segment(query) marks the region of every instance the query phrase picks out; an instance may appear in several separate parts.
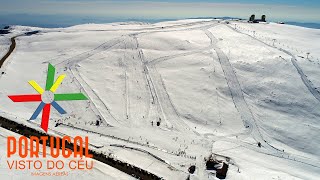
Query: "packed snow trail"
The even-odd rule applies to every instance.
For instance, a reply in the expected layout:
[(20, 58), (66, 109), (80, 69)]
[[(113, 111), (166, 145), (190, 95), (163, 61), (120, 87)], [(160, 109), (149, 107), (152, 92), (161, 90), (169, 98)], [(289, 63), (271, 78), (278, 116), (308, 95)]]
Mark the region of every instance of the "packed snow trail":
[(143, 63), (141, 59), (141, 53), (138, 48), (139, 45), (134, 35), (131, 34), (126, 37), (124, 42), (121, 45), (121, 52), (123, 53), (123, 57), (121, 60), (122, 67), (125, 74), (124, 82), (125, 86), (125, 93), (124, 93), (126, 117), (128, 123), (137, 126), (137, 127), (145, 125), (147, 122), (149, 125), (151, 120), (149, 116), (151, 103), (150, 100), (150, 87), (147, 87), (148, 83), (143, 67)]
[(228, 27), (234, 31), (248, 36), (268, 46), (269, 47), (273, 48), (285, 53), (286, 54), (290, 56), (291, 56), (291, 61), (293, 65), (296, 69), (300, 76), (300, 77), (304, 84), (312, 95), (320, 102), (320, 94), (316, 89), (316, 88), (313, 84), (307, 77), (300, 66), (299, 66), (295, 57), (295, 55), (294, 55), (288, 51), (287, 50), (270, 45), (257, 38), (250, 35), (242, 32), (231, 27), (227, 25), (227, 27)]
[[(261, 141), (263, 147), (259, 148), (255, 142), (251, 143), (242, 140), (242, 138), (252, 137), (256, 140), (263, 140), (262, 136), (259, 132), (259, 127), (263, 128), (255, 118), (254, 114), (255, 110), (251, 109), (246, 102), (246, 98), (239, 82), (233, 66), (224, 52), (216, 46), (217, 40), (212, 33), (208, 30), (212, 25), (202, 26), (203, 30), (210, 39), (211, 43), (208, 47), (186, 50), (182, 53), (158, 58), (153, 61), (146, 61), (142, 47), (139, 47), (139, 43), (137, 38), (139, 34), (146, 34), (155, 32), (157, 31), (145, 31), (119, 37), (119, 42), (115, 41), (111, 41), (103, 44), (103, 47), (93, 51), (89, 51), (71, 59), (65, 60), (61, 63), (61, 67), (66, 67), (67, 73), (74, 74), (73, 80), (78, 88), (86, 91), (91, 101), (90, 105), (95, 114), (102, 117), (101, 112), (107, 116), (103, 117), (109, 121), (104, 124), (112, 123), (110, 124), (121, 127), (126, 119), (118, 117), (114, 111), (109, 114), (107, 105), (113, 108), (112, 105), (108, 105), (108, 100), (103, 98), (98, 90), (94, 90), (94, 84), (91, 83), (89, 78), (82, 74), (83, 70), (78, 63), (91, 57), (90, 61), (95, 59), (93, 55), (104, 51), (107, 52), (114, 49), (111, 44), (115, 43), (119, 49), (121, 48), (120, 52), (125, 54), (124, 60), (130, 60), (125, 64), (132, 69), (127, 72), (125, 68), (121, 70), (125, 75), (125, 79), (120, 79), (126, 82), (126, 89), (118, 88), (122, 91), (126, 91), (125, 95), (128, 101), (126, 103), (127, 113), (122, 113), (128, 115), (129, 119), (127, 122), (132, 119), (137, 121), (132, 123), (137, 125), (142, 124), (138, 119), (133, 117), (141, 112), (147, 117), (151, 114), (158, 116), (164, 116), (168, 113), (173, 117), (177, 116), (182, 118), (161, 118), (173, 127), (174, 131), (166, 131), (169, 133), (181, 132), (184, 127), (180, 126), (184, 119), (171, 99), (171, 89), (166, 90), (165, 78), (164, 80), (156, 67), (156, 64), (174, 58), (187, 56), (192, 54), (201, 53), (207, 55), (208, 50), (216, 62), (216, 53), (223, 71), (227, 83), (223, 82), (225, 88), (228, 84), (234, 104), (241, 115), (244, 126), (248, 126), (245, 131), (224, 136), (220, 136), (212, 134), (203, 134), (205, 138), (200, 138), (209, 144), (214, 146), (213, 141), (230, 142), (241, 148), (242, 147), (261, 153), (307, 164), (314, 166), (318, 165), (317, 159), (310, 159), (287, 153), (283, 153), (278, 151), (266, 142)], [(120, 134), (114, 135), (107, 135), (109, 127), (102, 127), (96, 130), (85, 130), (89, 128), (84, 126), (83, 133), (94, 133), (111, 141), (117, 140), (116, 146), (142, 152), (150, 155), (160, 161), (166, 161), (180, 169), (178, 165), (169, 160), (169, 156), (175, 156), (179, 159), (176, 149), (158, 144), (158, 142), (149, 144), (124, 138)], [(144, 105), (149, 109), (142, 108), (138, 111), (130, 107), (130, 98), (132, 98), (133, 83), (137, 85), (136, 80), (139, 80), (139, 85), (144, 85), (144, 101), (149, 103)], [(197, 169), (204, 170), (203, 172), (197, 172), (199, 179), (206, 179), (205, 166), (203, 159), (203, 154), (212, 152), (209, 147), (204, 151), (192, 151), (197, 158), (188, 162), (196, 163)], [(68, 134), (81, 128), (64, 125), (67, 127), (49, 129), (57, 134), (62, 135)], [(180, 29), (169, 29), (163, 28), (165, 31), (160, 30), (156, 32), (164, 32), (186, 30), (188, 28)], [(110, 145), (109, 141), (102, 146), (90, 145), (96, 148), (104, 148)], [(183, 136), (188, 134), (190, 130), (179, 134)], [(189, 30), (199, 29), (202, 27), (190, 27)], [(299, 74), (303, 72), (296, 63)], [(127, 48), (122, 48), (123, 44), (128, 44)], [(119, 119), (112, 119), (113, 115)], [(96, 138), (95, 140), (99, 141), (103, 139)], [(212, 102), (209, 106), (215, 106)], [(208, 38), (204, 37), (207, 43)], [(133, 70), (136, 66), (138, 70)], [(228, 88), (226, 90), (229, 96)], [(136, 164), (139, 162), (132, 161)], [(294, 60), (293, 65), (296, 65)], [(167, 123), (163, 122), (164, 126)], [(145, 118), (144, 122), (147, 122)]]
[(93, 49), (89, 51), (87, 51), (69, 58), (62, 61), (53, 65), (57, 66), (60, 65), (64, 65), (65, 61), (68, 66), (69, 67), (70, 67), (80, 62), (85, 60), (98, 53), (109, 50), (110, 49), (116, 45), (124, 41), (124, 37), (117, 37), (119, 38), (115, 38), (101, 44)]
[[(135, 82), (140, 78), (139, 68), (143, 68), (143, 72), (146, 80), (145, 80), (151, 90), (149, 91), (153, 99), (151, 106), (156, 106), (157, 116), (159, 116), (160, 121), (164, 120), (168, 127), (176, 129), (180, 131), (188, 131), (189, 128), (180, 117), (170, 99), (161, 76), (154, 66), (150, 68), (146, 65), (143, 53), (139, 47), (139, 43), (134, 35), (128, 35), (120, 38), (116, 38), (100, 45), (94, 49), (64, 60), (55, 65), (66, 66), (70, 70), (70, 74), (77, 82), (89, 97), (94, 107), (94, 111), (98, 115), (103, 118), (104, 123), (108, 125), (115, 126), (121, 125), (126, 126), (126, 119), (130, 119), (134, 124), (138, 125), (138, 117), (131, 117), (135, 114), (130, 113), (130, 112), (134, 106), (129, 104), (135, 99), (129, 97), (130, 86), (137, 86)], [(84, 79), (78, 71), (77, 64), (100, 52), (109, 50), (111, 48), (116, 45), (124, 46), (124, 55), (128, 58), (132, 58), (132, 61), (126, 61), (126, 78), (130, 75), (131, 79), (125, 79), (126, 87), (126, 103), (127, 118), (116, 118), (110, 111), (110, 109)], [(107, 113), (98, 109), (97, 106), (106, 108)], [(125, 52), (130, 49), (136, 50), (133, 53)], [(145, 85), (141, 85), (139, 80), (138, 86), (142, 88)], [(146, 112), (145, 119), (148, 114), (150, 109)], [(140, 65), (136, 60), (140, 59)], [(153, 79), (157, 82), (155, 84)]]
[(171, 155), (178, 156), (178, 154), (169, 151), (169, 150), (162, 148), (157, 147), (157, 146), (144, 143), (136, 141), (126, 139), (119, 137), (118, 137), (105, 133), (98, 132), (90, 130), (84, 129), (85, 128), (75, 126), (62, 123), (60, 123), (59, 126), (63, 126), (71, 129), (76, 130), (82, 131), (88, 133), (96, 134), (100, 136), (106, 137), (111, 139), (119, 141), (123, 143), (127, 143), (133, 145), (137, 145), (139, 146), (148, 148), (163, 152), (164, 152)]
[(150, 75), (150, 71), (147, 65), (146, 64), (146, 60), (144, 54), (142, 50), (139, 46), (138, 40), (136, 36), (133, 36), (136, 46), (136, 51), (138, 51), (138, 57), (140, 60), (142, 64), (143, 69), (143, 73), (145, 78), (146, 85), (148, 86), (149, 93), (151, 97), (151, 102), (150, 100), (149, 106), (148, 117), (150, 113), (158, 113), (155, 115), (159, 117), (159, 121), (160, 123), (162, 119), (164, 119), (167, 126), (171, 127), (172, 126), (170, 122), (165, 118), (165, 114), (161, 105), (154, 82), (151, 76)]
[[(225, 54), (220, 48), (216, 46), (217, 39), (214, 36), (208, 29), (204, 29), (204, 31), (214, 45), (214, 50), (215, 50), (217, 54), (226, 79), (234, 104), (238, 111), (241, 116), (244, 126), (250, 130), (246, 132), (242, 135), (248, 134), (246, 135), (251, 135), (256, 141), (261, 143), (262, 146), (271, 152), (268, 152), (277, 156), (281, 156), (279, 155), (284, 153), (283, 152), (267, 143), (263, 138), (258, 126), (256, 122), (256, 120), (245, 99), (243, 93), (241, 86), (236, 75), (230, 62), (228, 58)], [(230, 141), (234, 142), (236, 141), (232, 140), (225, 139), (226, 141)], [(238, 141), (240, 140), (235, 140)]]
[[(254, 117), (246, 102), (242, 92), (243, 92), (237, 78), (235, 74), (228, 58), (220, 48), (215, 45), (214, 48), (219, 58), (220, 63), (224, 73), (235, 105), (239, 112), (246, 127), (249, 128), (247, 135), (251, 135), (256, 141), (261, 143), (262, 148), (257, 147), (245, 142), (239, 141), (239, 139), (229, 139), (227, 138), (222, 140), (225, 141), (235, 143), (247, 148), (269, 155), (277, 157), (295, 161), (306, 164), (316, 167), (320, 167), (319, 163), (315, 160), (307, 158), (297, 155), (284, 152), (271, 145), (265, 140), (264, 140)], [(216, 43), (217, 39), (214, 36), (209, 30), (205, 29), (206, 35), (210, 38), (212, 43)], [(214, 137), (214, 138), (217, 141), (221, 140), (215, 137)], [(287, 50), (286, 52), (282, 49), (280, 50), (288, 54)], [(269, 45), (263, 42), (263, 44)], [(258, 38), (257, 40), (261, 42)], [(284, 157), (287, 156), (287, 158)]]
[(301, 78), (301, 79), (312, 95), (320, 102), (320, 94), (316, 89), (315, 87), (312, 83), (307, 77), (304, 73), (300, 66), (297, 63), (297, 61), (294, 55), (288, 51), (281, 48), (279, 48), (279, 50), (291, 56), (291, 61), (294, 66), (299, 74)]
[[(146, 28), (134, 29), (121, 29), (103, 30), (99, 29), (95, 30), (86, 30), (89, 31), (111, 31), (109, 32), (116, 31), (137, 31), (137, 33), (133, 33), (134, 35), (146, 33), (159, 32), (165, 32), (178, 31), (195, 29), (199, 29), (201, 27), (191, 27), (194, 26), (206, 24), (210, 24), (204, 26), (212, 26), (212, 23), (217, 23), (216, 20), (209, 20), (207, 21), (203, 21), (186, 23), (182, 24), (172, 25), (162, 26)], [(74, 31), (70, 31), (68, 32), (72, 32)], [(182, 29), (179, 29), (180, 28)]]
[[(240, 114), (243, 121), (245, 127), (250, 129), (249, 134), (256, 129), (257, 129), (254, 118), (251, 111), (248, 106), (243, 95), (242, 89), (235, 73), (230, 63), (228, 58), (221, 49), (216, 46), (217, 39), (214, 36), (209, 30), (205, 29), (204, 31), (205, 33), (210, 39), (214, 49), (216, 51), (217, 55), (225, 76), (233, 101), (237, 109)], [(261, 141), (261, 138), (255, 137), (254, 137), (258, 142)]]
[[(140, 179), (162, 179), (161, 177), (156, 175), (151, 172), (145, 170), (134, 165), (135, 164), (130, 164), (120, 160), (113, 158), (109, 156), (101, 156), (101, 152), (98, 152), (95, 150), (90, 149), (90, 153), (93, 155), (92, 159), (94, 159), (125, 173), (126, 173), (131, 176), (136, 177)], [(3, 128), (26, 137), (35, 136), (39, 138), (42, 136), (46, 135), (49, 139), (56, 136), (54, 136), (32, 128), (27, 126), (8, 119), (4, 118), (0, 116), (0, 120), (1, 122), (0, 127), (4, 127)], [(74, 144), (71, 142), (69, 142), (70, 146), (68, 147), (73, 147), (80, 148), (81, 146)], [(51, 143), (47, 144), (48, 147), (53, 146)], [(122, 168), (125, 167), (127, 168)]]
[[(150, 60), (147, 62), (145, 62), (149, 65), (151, 65), (159, 63), (175, 58), (180, 57), (187, 56), (195, 54), (205, 52), (203, 51), (211, 50), (214, 46), (211, 42), (210, 45), (207, 47), (199, 49), (194, 50), (187, 52), (165, 56)], [(211, 28), (218, 25), (217, 23), (213, 24), (212, 24), (204, 26), (193, 28), (187, 29), (189, 30), (206, 29)], [(162, 32), (166, 32), (168, 31), (164, 31)]]
[(159, 73), (154, 65), (150, 65), (150, 69), (147, 65), (145, 57), (143, 52), (139, 45), (138, 41), (136, 37), (133, 37), (134, 41), (136, 45), (136, 49), (138, 52), (139, 56), (138, 56), (142, 63), (143, 69), (143, 71), (145, 75), (146, 80), (148, 83), (150, 89), (151, 87), (150, 93), (156, 101), (155, 102), (156, 107), (157, 105), (158, 112), (165, 121), (167, 124), (169, 128), (174, 128), (182, 132), (190, 130), (189, 126), (181, 119), (167, 91), (164, 83), (160, 73)]
[(117, 147), (125, 149), (128, 149), (134, 151), (138, 151), (146, 154), (152, 157), (158, 161), (168, 166), (168, 168), (173, 169), (175, 171), (179, 171), (184, 172), (180, 170), (179, 170), (170, 164), (170, 162), (168, 162), (160, 157), (148, 151), (141, 148), (134, 147), (125, 145), (115, 144), (110, 144), (109, 146), (113, 147)]
[(201, 49), (183, 53), (171, 55), (166, 56), (157, 58), (149, 61), (149, 62), (146, 63), (149, 65), (151, 65), (159, 63), (175, 58), (187, 56), (203, 52), (204, 51), (206, 51), (211, 49), (214, 47), (211, 45), (206, 48)]
[[(97, 116), (98, 117), (100, 117), (104, 124), (108, 126), (115, 126), (123, 123), (119, 122), (119, 120), (113, 116), (113, 115), (110, 111), (110, 109), (97, 94), (81, 76), (76, 66), (79, 62), (86, 60), (90, 57), (98, 53), (105, 51), (107, 51), (113, 47), (124, 41), (122, 38), (115, 38), (108, 41), (106, 42), (101, 44), (95, 48), (90, 51), (89, 51), (79, 54), (55, 64), (55, 66), (62, 66), (69, 69), (69, 71), (66, 71), (77, 83), (83, 91), (87, 94), (90, 101), (90, 106), (92, 110)], [(97, 107), (105, 107), (102, 110)]]
[[(110, 110), (106, 104), (104, 102), (98, 95), (95, 91), (95, 90), (91, 88), (87, 82), (83, 79), (78, 70), (75, 66), (74, 69), (75, 69), (75, 73), (72, 68), (71, 66), (70, 69), (70, 75), (72, 75), (78, 84), (81, 88), (88, 96), (88, 97), (92, 103), (90, 103), (90, 106), (95, 114), (102, 118), (101, 120), (103, 121), (105, 125), (110, 126), (114, 126), (120, 123), (119, 120), (114, 117), (110, 111)], [(104, 107), (104, 110), (99, 109), (98, 107)], [(108, 121), (106, 120), (107, 118), (108, 120)]]

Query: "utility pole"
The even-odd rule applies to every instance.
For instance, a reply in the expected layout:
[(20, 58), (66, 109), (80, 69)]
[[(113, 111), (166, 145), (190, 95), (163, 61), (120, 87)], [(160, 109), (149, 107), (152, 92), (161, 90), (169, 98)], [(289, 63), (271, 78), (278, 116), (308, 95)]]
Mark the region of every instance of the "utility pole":
[(276, 39), (273, 39), (273, 46), (275, 46), (275, 43)]

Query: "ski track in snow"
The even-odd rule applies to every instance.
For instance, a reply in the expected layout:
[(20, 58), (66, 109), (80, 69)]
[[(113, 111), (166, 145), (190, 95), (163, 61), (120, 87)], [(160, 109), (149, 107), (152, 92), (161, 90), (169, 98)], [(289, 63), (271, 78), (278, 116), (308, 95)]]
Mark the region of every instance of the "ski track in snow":
[[(217, 52), (222, 69), (223, 68), (233, 100), (241, 116), (244, 121), (244, 125), (250, 129), (247, 135), (251, 134), (256, 141), (261, 143), (265, 150), (255, 147), (247, 143), (240, 142), (237, 140), (235, 141), (231, 139), (224, 139), (224, 141), (232, 142), (241, 145), (245, 146), (247, 148), (266, 154), (286, 159), (291, 160), (310, 165), (316, 167), (320, 167), (319, 163), (315, 160), (307, 158), (293, 154), (287, 153), (280, 150), (271, 145), (264, 140), (262, 135), (259, 130), (258, 124), (246, 102), (242, 92), (243, 92), (235, 74), (229, 61), (226, 55), (216, 46), (215, 46), (214, 50)], [(217, 42), (217, 40), (212, 33), (208, 30), (204, 30), (205, 32), (212, 41), (210, 42)], [(255, 39), (271, 47), (271, 46), (257, 39)], [(225, 25), (228, 27), (234, 30), (231, 26)], [(250, 37), (252, 36), (247, 35)]]
[(228, 27), (234, 31), (248, 36), (274, 49), (276, 49), (282, 52), (283, 52), (288, 55), (291, 56), (291, 61), (293, 65), (296, 69), (301, 78), (302, 81), (311, 94), (320, 102), (320, 93), (318, 92), (313, 84), (307, 77), (300, 66), (298, 65), (297, 60), (293, 54), (286, 50), (281, 48), (278, 48), (275, 46), (270, 45), (257, 38), (245, 33), (244, 33), (229, 26), (226, 27)]
[[(149, 114), (150, 109), (154, 104), (160, 120), (164, 119), (168, 128), (175, 128), (180, 131), (190, 131), (188, 125), (184, 123), (173, 103), (167, 91), (161, 75), (157, 70), (154, 64), (177, 57), (189, 55), (212, 49), (211, 45), (206, 48), (186, 53), (163, 57), (159, 59), (148, 61), (144, 59), (143, 51), (139, 48), (139, 44), (136, 35), (140, 34), (145, 34), (157, 32), (161, 32), (180, 31), (172, 28), (172, 30), (163, 30), (147, 32), (134, 33), (111, 40), (100, 45), (89, 52), (85, 52), (57, 63), (56, 65), (62, 65), (66, 63), (66, 67), (70, 70), (71, 74), (88, 96), (95, 108), (94, 112), (102, 118), (105, 124), (113, 126), (114, 125), (119, 125), (119, 121), (121, 125), (125, 125), (124, 120), (120, 120), (114, 117), (107, 106), (99, 96), (81, 76), (77, 68), (77, 64), (100, 52), (109, 50), (115, 45), (120, 44), (124, 44), (124, 54), (127, 48), (136, 49), (138, 52), (138, 57), (142, 63), (146, 81), (152, 98), (152, 102), (145, 116), (146, 118)], [(129, 83), (127, 78), (128, 68), (125, 72), (126, 76), (125, 82), (126, 86), (125, 94), (126, 98), (126, 118), (130, 120), (130, 108)], [(115, 121), (111, 122), (107, 122), (111, 119), (99, 111), (96, 104), (102, 104), (108, 112), (109, 116)], [(216, 23), (199, 27), (189, 28), (186, 30), (191, 30), (207, 28), (217, 25)], [(194, 25), (192, 22), (191, 24), (177, 27), (182, 27)], [(136, 73), (131, 68), (131, 73)], [(199, 25), (204, 23), (195, 23)], [(132, 59), (136, 59), (134, 55)], [(128, 43), (130, 47), (127, 47)], [(155, 79), (156, 83), (153, 83)], [(162, 28), (167, 29), (167, 27)], [(98, 99), (98, 101), (94, 100)]]
[[(122, 145), (126, 143), (130, 144), (131, 146), (133, 145), (137, 146), (138, 149), (144, 148), (148, 149), (148, 152), (152, 150), (155, 150), (162, 153), (166, 153), (167, 155), (176, 156), (187, 158), (193, 160), (192, 158), (185, 156), (180, 156), (180, 155), (163, 148), (158, 147), (154, 145), (147, 144), (139, 142), (121, 138), (111, 135), (105, 133), (101, 133), (92, 131), (78, 127), (74, 126), (71, 126), (66, 124), (60, 123), (59, 127), (60, 126), (63, 126), (74, 130), (74, 129), (88, 133), (96, 134), (101, 136), (109, 138), (113, 140), (120, 141), (117, 143), (121, 143)], [(98, 145), (90, 144), (95, 147), (99, 147)], [(104, 144), (104, 146), (108, 146), (111, 144)], [(54, 130), (53, 131), (59, 134), (59, 132)], [(66, 134), (60, 133), (61, 135), (65, 135)], [(192, 154), (191, 156), (193, 156)]]
[[(157, 116), (162, 123), (160, 127), (187, 133), (194, 132), (190, 128), (184, 121), (171, 99), (166, 87), (164, 80), (156, 67), (157, 64), (174, 58), (187, 56), (208, 51), (215, 52), (217, 55), (236, 109), (240, 115), (246, 130), (243, 132), (232, 134), (225, 136), (218, 136), (211, 133), (204, 134), (204, 137), (215, 141), (223, 141), (235, 143), (240, 147), (244, 147), (265, 154), (310, 165), (318, 168), (320, 163), (315, 160), (292, 154), (283, 152), (266, 142), (263, 137), (259, 129), (259, 125), (245, 99), (241, 85), (238, 80), (237, 76), (228, 57), (217, 45), (218, 41), (214, 35), (209, 29), (220, 24), (209, 21), (151, 28), (137, 29), (132, 29), (127, 31), (138, 31), (138, 32), (112, 39), (98, 46), (90, 51), (85, 52), (64, 60), (55, 64), (55, 66), (65, 67), (68, 74), (72, 77), (72, 81), (76, 83), (78, 87), (88, 95), (90, 102), (89, 106), (94, 114), (102, 120), (104, 125), (109, 126), (128, 126), (128, 121), (135, 125), (140, 126), (149, 123), (151, 117)], [(130, 58), (129, 62), (124, 62), (123, 72), (125, 77), (124, 79), (125, 117), (118, 117), (111, 111), (107, 104), (82, 76), (78, 68), (80, 63), (99, 53), (109, 51), (116, 46), (122, 47), (124, 59)], [(138, 36), (159, 32), (183, 31), (202, 30), (210, 40), (210, 46), (203, 48), (194, 50), (187, 52), (160, 57), (155, 59), (147, 60), (139, 44)], [(108, 146), (112, 146), (145, 153), (176, 170), (170, 163), (150, 151), (153, 150), (165, 153), (172, 156), (178, 156), (167, 149), (119, 138), (103, 133), (92, 132), (88, 130), (70, 126), (65, 124), (59, 124), (66, 127), (97, 134), (119, 141), (119, 144), (105, 144), (101, 147), (93, 144), (89, 144), (97, 149)], [(254, 37), (236, 30), (228, 25), (225, 25), (235, 31), (246, 35), (268, 46), (281, 51), (291, 56), (291, 62), (299, 74), (304, 84), (315, 98), (320, 102), (320, 95), (312, 83), (304, 73), (293, 54), (286, 50), (272, 46)], [(145, 90), (145, 97), (140, 101), (146, 101), (146, 107), (143, 111), (134, 107), (135, 100), (136, 101), (132, 87), (138, 87)], [(257, 145), (242, 141), (251, 135), (258, 142), (262, 143), (262, 148), (257, 147)], [(206, 169), (201, 157), (197, 157), (196, 163), (198, 168)], [(136, 111), (143, 114), (144, 121), (139, 120), (132, 112)], [(50, 129), (55, 133), (62, 136), (67, 135), (56, 130)], [(198, 174), (200, 178), (205, 176), (204, 171)], [(203, 25), (199, 27), (189, 27), (195, 25)], [(183, 29), (174, 29), (176, 28), (185, 28)], [(126, 145), (127, 142), (130, 146)], [(237, 137), (236, 139), (231, 137)]]
[[(215, 45), (217, 41), (217, 40), (214, 36), (209, 30), (205, 29), (204, 31), (205, 33), (210, 39), (214, 49), (218, 56), (219, 61), (223, 70), (232, 98), (235, 105), (242, 118), (245, 127), (250, 129), (249, 130), (249, 135), (256, 128), (255, 124), (255, 120), (253, 116), (251, 111), (248, 106), (243, 95), (242, 89), (237, 77), (230, 62), (228, 58), (222, 50)], [(256, 141), (260, 140), (257, 137)]]
[[(88, 96), (89, 100), (91, 101), (90, 106), (95, 114), (102, 119), (104, 124), (108, 126), (113, 126), (119, 124), (119, 122), (111, 113), (108, 107), (92, 88), (89, 86), (87, 82), (83, 79), (75, 66), (80, 62), (87, 59), (92, 56), (103, 51), (106, 51), (116, 45), (120, 43), (120, 41), (116, 38), (100, 45), (94, 49), (90, 51), (86, 52), (80, 54), (67, 59), (55, 64), (55, 66), (61, 66), (65, 67), (70, 71), (67, 71), (74, 81), (75, 79), (77, 83), (80, 88), (84, 90), (84, 91)], [(108, 113), (104, 113), (99, 110), (98, 106), (100, 107), (104, 107), (105, 109)], [(74, 70), (76, 72), (78, 73), (74, 73)]]

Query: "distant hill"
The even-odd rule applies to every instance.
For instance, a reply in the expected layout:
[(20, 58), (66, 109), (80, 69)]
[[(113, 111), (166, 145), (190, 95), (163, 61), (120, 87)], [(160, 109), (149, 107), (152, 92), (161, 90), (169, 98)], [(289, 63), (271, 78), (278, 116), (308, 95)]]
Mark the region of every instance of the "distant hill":
[(310, 28), (320, 29), (320, 23), (306, 23), (292, 22), (286, 22), (286, 24), (294, 25), (299, 26)]

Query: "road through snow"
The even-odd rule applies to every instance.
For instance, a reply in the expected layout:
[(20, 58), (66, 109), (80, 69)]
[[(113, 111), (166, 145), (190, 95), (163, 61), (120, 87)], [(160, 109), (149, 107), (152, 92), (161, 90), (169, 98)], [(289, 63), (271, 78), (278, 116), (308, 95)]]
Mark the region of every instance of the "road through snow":
[[(188, 176), (188, 167), (196, 164), (197, 170), (192, 178), (205, 179), (209, 178), (204, 159), (212, 155), (220, 154), (231, 160), (228, 178), (238, 177), (245, 179), (255, 173), (244, 168), (259, 167), (278, 173), (279, 169), (265, 166), (264, 158), (276, 159), (284, 164), (298, 166), (283, 172), (291, 175), (292, 169), (305, 168), (307, 172), (313, 172), (308, 168), (319, 167), (319, 162), (306, 152), (292, 150), (289, 143), (283, 142), (270, 134), (263, 124), (268, 116), (260, 116), (260, 110), (255, 102), (252, 103), (252, 94), (243, 92), (249, 85), (240, 80), (247, 74), (238, 72), (238, 64), (233, 62), (233, 58), (241, 57), (245, 51), (235, 51), (236, 56), (229, 56), (223, 46), (233, 40), (223, 38), (233, 31), (222, 34), (223, 40), (217, 39), (218, 35), (214, 30), (221, 32), (220, 26), (229, 26), (214, 20), (171, 25), (153, 25), (123, 29), (124, 25), (120, 25), (118, 30), (111, 25), (106, 28), (105, 25), (83, 25), (85, 27), (61, 29), (62, 33), (43, 30), (41, 37), (21, 38), (21, 44), (32, 44), (31, 48), (21, 48), (14, 59), (7, 77), (3, 76), (2, 81), (9, 77), (16, 78), (18, 68), (28, 63), (22, 61), (24, 54), (34, 55), (43, 51), (51, 56), (60, 57), (44, 62), (36, 59), (30, 64), (42, 69), (49, 62), (57, 67), (57, 73), (63, 72), (68, 75), (60, 91), (67, 89), (84, 92), (90, 100), (76, 105), (67, 103), (62, 104), (73, 112), (66, 118), (53, 113), (52, 117), (57, 123), (49, 128), (50, 133), (61, 136), (87, 135), (91, 141), (90, 147), (106, 154), (111, 154), (123, 161), (132, 164), (166, 179)], [(299, 65), (292, 53), (282, 49), (278, 49), (292, 57), (291, 62), (297, 70), (304, 84), (319, 102), (320, 96)], [(25, 121), (19, 113), (23, 111), (27, 114), (32, 107), (26, 105), (24, 110), (15, 110), (12, 106), (1, 113), (15, 114), (12, 119)], [(13, 89), (6, 80), (2, 82), (7, 85), (0, 94)], [(53, 39), (66, 47), (60, 49), (53, 46)], [(31, 127), (36, 127), (40, 118), (32, 123), (25, 123)], [(101, 32), (90, 32), (90, 28), (101, 28)], [(245, 45), (249, 39), (245, 37), (239, 41)], [(269, 54), (264, 54), (261, 60), (270, 59)], [(257, 156), (248, 158), (247, 152), (252, 152)], [(91, 42), (85, 42), (83, 37), (89, 37)], [(69, 37), (80, 44), (75, 43), (64, 37)], [(259, 99), (263, 94), (258, 93), (255, 98)], [(42, 43), (50, 49), (42, 49)], [(253, 63), (249, 60), (240, 65)], [(240, 148), (244, 153), (236, 153)], [(94, 123), (100, 119), (101, 124)], [(234, 168), (241, 168), (241, 172), (236, 170)], [(261, 88), (251, 84), (253, 88)], [(292, 75), (296, 73), (293, 67)], [(262, 147), (257, 147), (259, 141)], [(236, 165), (231, 162), (238, 161)], [(246, 72), (251, 71), (247, 67)]]

